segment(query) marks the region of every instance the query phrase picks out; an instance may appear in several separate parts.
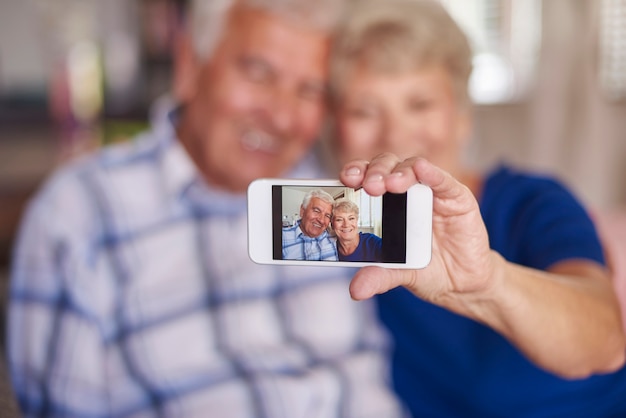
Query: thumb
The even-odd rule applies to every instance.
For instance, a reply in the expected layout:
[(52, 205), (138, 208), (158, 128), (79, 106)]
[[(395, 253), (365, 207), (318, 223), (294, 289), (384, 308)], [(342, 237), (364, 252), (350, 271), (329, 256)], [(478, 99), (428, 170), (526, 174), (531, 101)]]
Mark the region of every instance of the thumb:
[(356, 273), (350, 284), (349, 289), (352, 299), (357, 300), (369, 299), (377, 294), (381, 294), (400, 286), (410, 286), (415, 280), (416, 271), (412, 270), (390, 269), (372, 266), (363, 268)]

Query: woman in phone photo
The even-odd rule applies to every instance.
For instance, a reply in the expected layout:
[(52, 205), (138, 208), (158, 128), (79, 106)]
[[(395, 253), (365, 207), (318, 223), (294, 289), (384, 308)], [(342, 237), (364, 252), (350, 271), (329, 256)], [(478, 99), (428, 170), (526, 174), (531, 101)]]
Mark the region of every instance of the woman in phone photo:
[(353, 202), (345, 198), (337, 200), (334, 204), (331, 224), (337, 239), (337, 251), (339, 261), (359, 261), (378, 262), (382, 261), (382, 239), (376, 235), (371, 233), (364, 233), (359, 231), (358, 223), (359, 217), (359, 207)]

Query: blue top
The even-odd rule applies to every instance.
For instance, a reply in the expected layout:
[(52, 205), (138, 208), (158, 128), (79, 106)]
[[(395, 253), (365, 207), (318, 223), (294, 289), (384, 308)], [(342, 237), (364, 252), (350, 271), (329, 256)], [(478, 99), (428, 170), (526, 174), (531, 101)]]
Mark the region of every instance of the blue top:
[[(615, 373), (568, 381), (543, 371), (532, 364), (501, 336), (491, 329), (476, 322), (420, 300), (402, 287), (379, 296), (379, 313), (395, 338), (396, 344), (393, 361), (394, 385), (414, 416), (435, 417), (626, 417), (626, 367)], [(504, 167), (488, 176), (479, 202), (492, 247), (510, 261), (532, 267), (543, 269), (560, 260), (572, 258), (582, 258), (604, 263), (602, 248), (590, 218), (570, 192), (552, 179), (517, 173)]]
[(361, 261), (378, 262), (382, 261), (382, 239), (374, 234), (359, 232), (360, 240), (356, 249), (351, 255), (342, 255), (338, 250), (339, 261)]

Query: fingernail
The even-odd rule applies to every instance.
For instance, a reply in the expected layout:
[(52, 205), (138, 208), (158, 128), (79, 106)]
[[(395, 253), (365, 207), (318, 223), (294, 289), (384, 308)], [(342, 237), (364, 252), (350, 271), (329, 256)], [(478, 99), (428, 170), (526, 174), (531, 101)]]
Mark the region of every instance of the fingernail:
[(349, 176), (357, 176), (361, 174), (361, 170), (357, 167), (351, 167), (345, 170), (345, 174)]
[(390, 175), (392, 175), (397, 177), (401, 177), (404, 176), (404, 172), (402, 171), (397, 171), (399, 172), (395, 172)]
[(379, 174), (375, 174), (370, 176), (369, 176), (366, 181), (366, 183), (373, 183), (382, 182), (383, 180), (383, 176)]

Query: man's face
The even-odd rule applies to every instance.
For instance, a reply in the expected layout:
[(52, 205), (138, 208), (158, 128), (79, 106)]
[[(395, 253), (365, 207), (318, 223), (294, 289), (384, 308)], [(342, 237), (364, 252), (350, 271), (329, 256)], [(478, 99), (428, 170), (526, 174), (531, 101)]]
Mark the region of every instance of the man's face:
[(326, 73), (329, 45), (329, 39), (326, 33), (295, 25), (279, 17), (235, 5), (230, 14), (222, 36), (211, 58), (205, 62), (196, 61), (190, 65), (187, 77), (177, 77), (176, 83), (184, 85), (177, 90), (184, 105), (179, 134), (189, 153), (209, 183), (231, 191), (244, 191), (250, 182), (259, 177), (276, 177), (283, 174), (302, 158), (317, 137), (325, 111)]
[(300, 227), (303, 233), (308, 236), (314, 238), (322, 234), (328, 228), (332, 215), (332, 204), (326, 202), (318, 198), (312, 197), (307, 208), (301, 207), (300, 212), (301, 221), (300, 223)]

